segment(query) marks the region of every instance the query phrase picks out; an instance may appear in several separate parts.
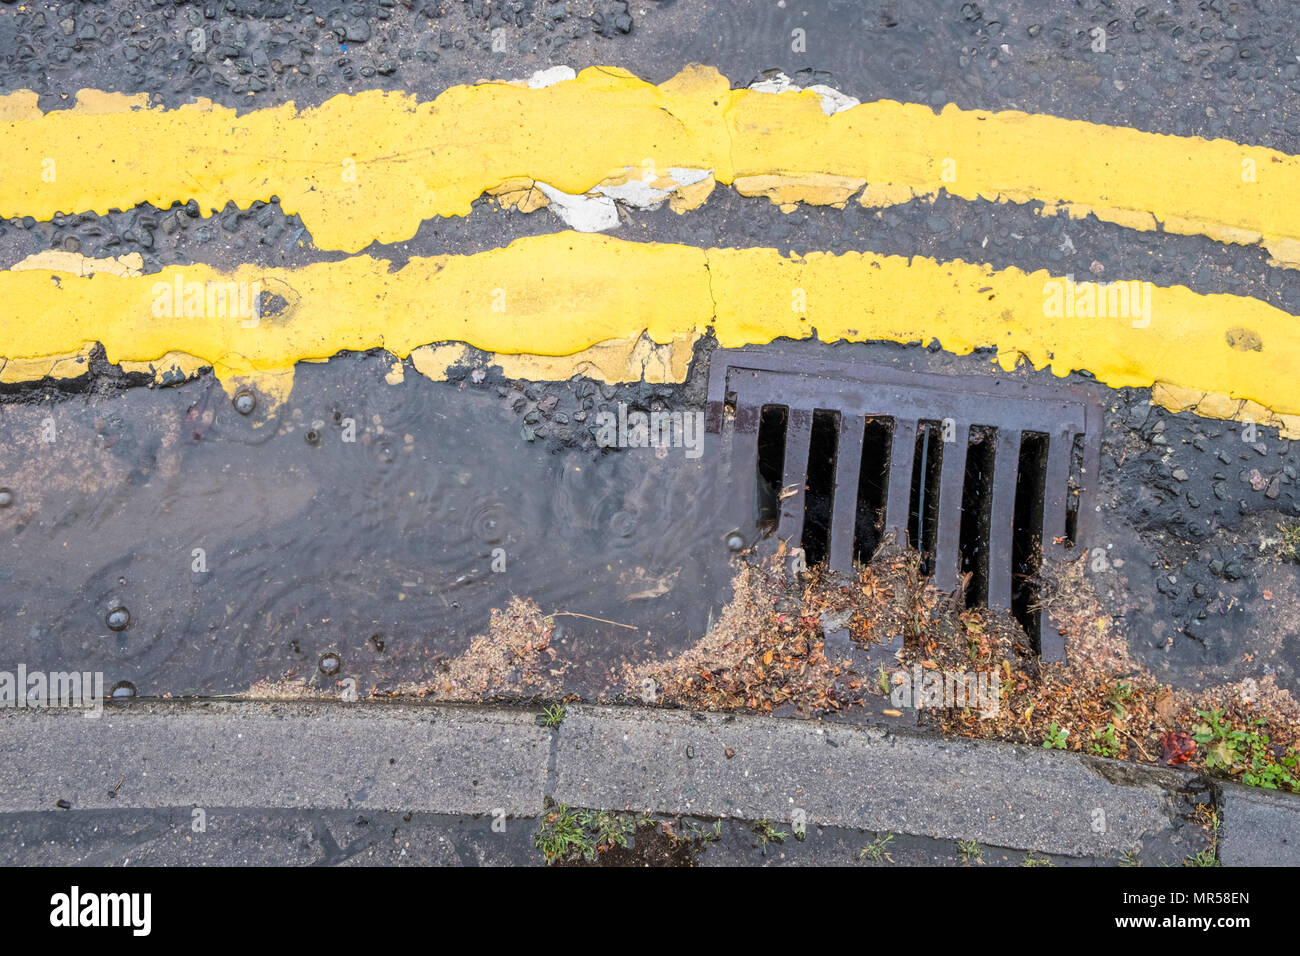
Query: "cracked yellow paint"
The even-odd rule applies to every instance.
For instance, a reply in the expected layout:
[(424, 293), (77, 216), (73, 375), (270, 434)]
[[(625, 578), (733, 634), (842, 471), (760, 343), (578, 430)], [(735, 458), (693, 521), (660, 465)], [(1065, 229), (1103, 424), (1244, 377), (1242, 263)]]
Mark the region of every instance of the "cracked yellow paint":
[(1247, 399), (1233, 399), (1225, 395), (1158, 382), (1152, 387), (1151, 402), (1174, 412), (1191, 412), (1202, 417), (1252, 423), (1257, 425), (1277, 428), (1281, 437), (1289, 439), (1300, 439), (1300, 415), (1276, 414), (1261, 404)]
[(137, 276), (143, 273), (143, 256), (139, 253), (129, 253), (119, 257), (92, 258), (73, 252), (52, 249), (27, 256), (11, 267), (12, 271), (35, 270), (50, 270), (58, 272), (68, 272), (81, 276), (103, 273), (121, 276)]
[[(496, 186), (484, 190), (487, 194), (493, 196), (501, 207), (507, 209), (512, 208), (524, 213), (530, 213), (550, 205), (550, 200), (538, 186), (536, 180), (526, 177), (512, 177)], [(671, 176), (660, 176), (646, 182), (653, 188), (664, 191), (671, 210), (679, 214), (683, 214), (701, 206), (707, 199), (716, 184), (711, 175), (706, 175), (704, 179), (684, 184), (676, 182)], [(589, 196), (599, 196), (601, 186), (617, 187), (628, 183), (632, 175), (640, 176), (638, 171), (629, 169), (603, 180)]]
[(764, 196), (787, 213), (793, 211), (800, 202), (818, 205), (831, 205), (841, 209), (868, 184), (861, 178), (816, 173), (812, 174), (766, 174), (750, 176), (738, 176), (733, 183), (734, 188), (743, 196)]
[[(685, 381), (693, 354), (693, 348), (701, 333), (694, 331), (659, 345), (643, 335), (600, 342), (572, 354), (555, 356), (530, 353), (486, 353), (483, 357), (483, 365), (499, 367), (507, 378), (537, 381), (560, 381), (579, 375), (610, 384), (644, 381), (651, 383), (679, 383)], [(424, 376), (437, 381), (446, 380), (453, 368), (470, 364), (475, 358), (473, 348), (463, 343), (440, 343), (417, 347), (409, 354), (415, 369)]]
[(91, 350), (91, 345), (71, 352), (23, 358), (0, 358), (0, 383), (14, 383), (39, 380), (47, 377), (61, 379), (76, 378), (88, 372)]
[(462, 343), (440, 343), (421, 346), (412, 350), (409, 356), (416, 371), (432, 380), (441, 381), (446, 380), (448, 371), (458, 365), (464, 364), (471, 354), (470, 348)]
[(178, 379), (186, 380), (195, 377), (204, 369), (209, 367), (209, 363), (183, 352), (172, 350), (157, 359), (146, 361), (135, 361), (125, 360), (118, 363), (122, 371), (129, 373), (140, 373), (152, 375), (156, 383)]
[(204, 100), (172, 110), (149, 106), (146, 97), (81, 91), (74, 108), (41, 114), (30, 90), (0, 97), (0, 154), (6, 157), (6, 175), (0, 182), (0, 216), (51, 217), (56, 214), (195, 200), (206, 211), (278, 197), (285, 212), (300, 215), (320, 248), (351, 250), (410, 238), (424, 218), (467, 214), (477, 196), (531, 179), (577, 195), (633, 167), (659, 175), (671, 167), (710, 169), (718, 183), (760, 183), (759, 191), (787, 208), (794, 201), (840, 204), (866, 182), (858, 201), (872, 207), (946, 192), (969, 200), (1038, 201), (1076, 217), (1090, 214), (1134, 228), (1206, 235), (1224, 242), (1264, 243), (1278, 263), (1300, 264), (1300, 157), (1229, 141), (1171, 136), (1034, 114), (944, 109), (879, 100), (826, 116), (817, 93), (736, 90), (713, 68), (693, 66), (657, 87), (617, 68), (591, 67), (573, 79), (538, 89), (502, 82), (453, 87), (423, 104), (406, 94), (373, 90), (334, 98), (301, 112), (290, 103), (242, 114)]
[[(1005, 369), (1023, 359), (1061, 375), (1083, 368), (1111, 387), (1154, 385), (1218, 395), (1281, 415), (1300, 415), (1300, 324), (1295, 317), (1259, 300), (1228, 295), (1202, 295), (1180, 286), (1149, 288), (1149, 318), (1066, 318), (1048, 307), (1058, 280), (1047, 273), (914, 257), (817, 253), (791, 258), (768, 248), (702, 249), (682, 245), (641, 243), (570, 232), (520, 239), (509, 246), (472, 255), (413, 258), (399, 270), (367, 255), (292, 269), (243, 267), (228, 275), (200, 266), (173, 267), (145, 276), (59, 274), (46, 271), (0, 272), (0, 355), (44, 365), (102, 342), (109, 362), (149, 362), (176, 350), (211, 366), (229, 390), (249, 381), (277, 400), (287, 395), (297, 361), (322, 361), (341, 351), (383, 348), (434, 376), (465, 356), (464, 345), (447, 344), (425, 352), (427, 343), (466, 343), (496, 356), (516, 373), (545, 367), (548, 377), (567, 377), (581, 365), (611, 375), (638, 362), (642, 374), (682, 378), (694, 339), (711, 327), (723, 348), (765, 343), (780, 337), (914, 342), (936, 340), (956, 354), (992, 346)], [(159, 297), (181, 274), (186, 281), (256, 283), (279, 291), (290, 305), (252, 324), (236, 316), (157, 314)], [(569, 358), (561, 362), (507, 358), (520, 353)], [(1196, 408), (1214, 414), (1214, 404), (1198, 401)]]
[(43, 114), (39, 107), (39, 95), (33, 91), (27, 90), (20, 90), (11, 94), (0, 97), (0, 122), (32, 121), (39, 120)]
[(679, 184), (668, 199), (670, 209), (675, 213), (682, 214), (700, 207), (705, 203), (717, 184), (717, 180), (710, 174), (703, 179), (691, 184), (683, 185)]
[(524, 213), (530, 213), (549, 205), (549, 200), (543, 192), (537, 188), (534, 180), (526, 177), (513, 177), (485, 191), (494, 197), (502, 208), (514, 208)]
[(644, 335), (597, 343), (572, 355), (554, 356), (523, 353), (515, 354), (495, 353), (488, 358), (487, 364), (499, 366), (507, 378), (543, 381), (565, 380), (577, 374), (610, 384), (643, 381), (651, 383), (680, 383), (686, 379), (695, 343), (702, 334), (700, 330), (691, 330), (663, 344), (656, 343)]

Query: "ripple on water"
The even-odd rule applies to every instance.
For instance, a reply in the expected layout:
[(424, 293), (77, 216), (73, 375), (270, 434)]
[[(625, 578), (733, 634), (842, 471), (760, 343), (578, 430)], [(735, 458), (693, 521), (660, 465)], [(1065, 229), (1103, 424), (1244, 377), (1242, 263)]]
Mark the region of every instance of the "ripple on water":
[[(512, 595), (531, 597), (546, 611), (565, 610), (632, 625), (619, 629), (578, 617), (565, 618), (566, 635), (557, 648), (578, 678), (601, 681), (619, 655), (648, 636), (685, 644), (702, 631), (708, 612), (699, 595), (723, 596), (730, 575), (724, 532), (715, 526), (720, 504), (702, 462), (638, 449), (600, 455), (521, 441), (516, 418), (491, 389), (467, 390), (413, 376), (399, 387), (382, 384), (384, 362), (347, 360), (299, 366), (291, 402), (270, 412), (261, 400), (246, 417), (221, 389), (200, 381), (169, 389), (135, 389), (110, 397), (81, 397), (59, 409), (71, 428), (90, 427), (110, 402), (121, 423), (117, 442), (103, 453), (136, 478), (49, 499), (23, 537), (24, 559), (0, 594), (0, 618), (29, 620), (14, 648), (30, 665), (91, 667), (164, 693), (230, 693), (267, 679), (313, 679), (327, 657), (360, 686), (431, 678), (440, 662), (461, 653)], [(105, 634), (113, 598), (130, 620), (124, 630)], [(206, 423), (200, 441), (189, 441), (186, 418)], [(304, 430), (318, 425), (319, 445), (305, 448)], [(203, 549), (203, 571), (194, 571), (195, 549)], [(382, 654), (369, 638), (382, 633)]]

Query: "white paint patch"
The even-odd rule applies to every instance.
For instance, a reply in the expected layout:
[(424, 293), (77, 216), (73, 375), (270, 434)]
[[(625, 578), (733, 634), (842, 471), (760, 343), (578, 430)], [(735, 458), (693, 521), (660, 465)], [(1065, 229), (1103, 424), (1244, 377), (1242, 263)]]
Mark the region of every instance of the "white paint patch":
[(542, 89), (566, 81), (576, 79), (576, 73), (574, 69), (568, 66), (560, 65), (536, 71), (526, 82), (529, 89)]
[(782, 72), (778, 72), (772, 76), (763, 79), (751, 84), (750, 89), (759, 92), (777, 94), (792, 91), (797, 91), (802, 89), (793, 83), (790, 77)]
[(678, 187), (691, 185), (708, 178), (712, 173), (712, 169), (695, 169), (675, 167), (667, 169), (667, 178), (672, 179), (673, 185), (666, 188), (657, 187), (641, 176), (641, 169), (634, 167), (624, 169), (628, 177), (625, 183), (617, 185), (602, 184), (595, 187), (592, 191), (632, 208), (654, 210), (671, 197)]
[(860, 105), (860, 100), (845, 94), (826, 85), (818, 84), (806, 88), (817, 94), (821, 100), (823, 110), (828, 116), (851, 108)]
[(615, 228), (619, 225), (617, 210), (614, 200), (605, 196), (574, 195), (563, 192), (539, 180), (536, 185), (549, 200), (548, 208), (572, 229), (582, 232), (593, 233)]
[(594, 191), (632, 207), (642, 209), (655, 209), (674, 191), (670, 189), (660, 189), (641, 179), (635, 178), (617, 186), (603, 185), (597, 186)]
[(705, 179), (712, 175), (713, 169), (695, 169), (676, 167), (669, 167), (668, 174), (678, 186), (689, 186)]
[(578, 231), (594, 233), (616, 228), (619, 224), (616, 202), (635, 209), (653, 210), (672, 197), (678, 188), (692, 185), (710, 177), (714, 170), (674, 167), (669, 169), (666, 176), (672, 180), (672, 185), (666, 188), (656, 187), (640, 175), (642, 171), (639, 167), (626, 167), (626, 182), (617, 185), (599, 184), (586, 194), (569, 194), (543, 182), (535, 181), (535, 185), (548, 199), (548, 208), (568, 226)]
[[(859, 105), (861, 101), (823, 84), (818, 84), (806, 88), (818, 95), (824, 113), (829, 116)], [(754, 91), (765, 93), (779, 94), (789, 92), (799, 92), (802, 88), (795, 84), (789, 76), (783, 73), (777, 73), (753, 84), (749, 88)]]

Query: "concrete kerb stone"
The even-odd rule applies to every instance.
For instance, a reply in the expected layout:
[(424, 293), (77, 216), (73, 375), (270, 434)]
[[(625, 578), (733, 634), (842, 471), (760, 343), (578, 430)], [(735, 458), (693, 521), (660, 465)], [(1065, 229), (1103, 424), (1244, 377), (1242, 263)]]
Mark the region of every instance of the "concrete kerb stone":
[(1219, 851), (1220, 862), (1226, 866), (1300, 866), (1300, 798), (1293, 795), (1235, 784), (1224, 784), (1219, 789), (1219, 805), (1221, 816)]
[(0, 721), (0, 811), (53, 809), (61, 798), (77, 808), (140, 808), (172, 806), (359, 808), (455, 813), (535, 814), (541, 805), (550, 751), (550, 732), (535, 725), (532, 712), (500, 708), (394, 707), (315, 702), (269, 703), (253, 702), (195, 703), (142, 702), (123, 708), (111, 707), (96, 721), (68, 711), (6, 711)]
[(599, 707), (571, 707), (560, 729), (554, 799), (565, 803), (658, 812), (820, 824), (952, 839), (976, 839), (980, 844), (1082, 857), (1115, 857), (1138, 846), (1147, 836), (1172, 827), (1175, 810), (1168, 775), (1157, 772), (1114, 782), (1083, 757), (1023, 746), (888, 732), (880, 729), (797, 720)]
[[(539, 727), (536, 710), (498, 706), (350, 704), (321, 701), (140, 701), (110, 708), (96, 721), (68, 711), (0, 710), (0, 812), (53, 810), (61, 799), (78, 808), (149, 808), (170, 806), (307, 807), (536, 816), (547, 797), (570, 806), (833, 826), (946, 839), (973, 839), (985, 845), (1080, 857), (1115, 857), (1176, 826), (1178, 796), (1203, 785), (1192, 773), (1019, 746), (820, 721), (570, 704), (559, 728)], [(1293, 865), (1300, 860), (1300, 798), (1227, 785), (1222, 787), (1222, 862)]]

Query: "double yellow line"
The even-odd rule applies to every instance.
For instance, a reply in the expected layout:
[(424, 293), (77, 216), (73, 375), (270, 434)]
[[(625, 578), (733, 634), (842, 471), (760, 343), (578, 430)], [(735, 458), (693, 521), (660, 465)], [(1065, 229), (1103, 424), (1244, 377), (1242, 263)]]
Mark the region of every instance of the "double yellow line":
[[(598, 68), (542, 90), (499, 82), (452, 88), (430, 103), (373, 90), (300, 111), (291, 103), (243, 114), (205, 102), (166, 111), (144, 99), (83, 91), (73, 108), (44, 114), (30, 92), (0, 98), (0, 145), (9, 167), (0, 184), (0, 215), (50, 219), (54, 214), (196, 200), (204, 211), (278, 197), (284, 212), (299, 214), (319, 247), (355, 253), (371, 243), (407, 240), (427, 217), (465, 214), (485, 191), (509, 205), (537, 206), (536, 181), (574, 195), (639, 178), (683, 212), (704, 201), (715, 182), (780, 203), (887, 205), (946, 192), (968, 199), (1043, 203), (1044, 213), (1090, 214), (1127, 226), (1265, 245), (1278, 265), (1300, 266), (1300, 158), (1259, 147), (1162, 135), (1037, 115), (929, 108), (883, 101), (828, 114), (817, 94), (735, 90), (714, 70), (697, 66), (656, 87), (618, 69)], [(729, 346), (793, 337), (938, 341), (956, 353), (993, 345), (1005, 366), (1021, 357), (1062, 374), (1084, 368), (1111, 386), (1158, 386), (1163, 401), (1229, 417), (1300, 414), (1300, 387), (1291, 378), (1300, 347), (1295, 317), (1251, 298), (1199, 295), (1180, 287), (1151, 289), (1148, 318), (1052, 308), (1049, 275), (972, 264), (858, 254), (785, 257), (766, 249), (704, 249), (562, 233), (475, 255), (416, 259), (394, 273), (386, 262), (362, 256), (295, 269), (241, 268), (228, 277), (200, 265), (143, 277), (107, 263), (63, 271), (49, 266), (0, 273), (0, 378), (78, 368), (64, 359), (102, 341), (112, 362), (156, 362), (166, 355), (212, 365), (228, 385), (252, 377), (282, 396), (296, 362), (381, 345), (400, 358), (434, 342), (463, 342), (496, 353), (565, 357), (647, 337), (667, 378), (681, 378), (690, 343), (709, 326)], [(158, 308), (159, 284), (174, 283), (179, 270), (184, 283), (258, 283), (284, 291), (285, 310), (251, 325), (205, 309)], [(645, 350), (627, 344), (626, 359), (645, 373)]]

